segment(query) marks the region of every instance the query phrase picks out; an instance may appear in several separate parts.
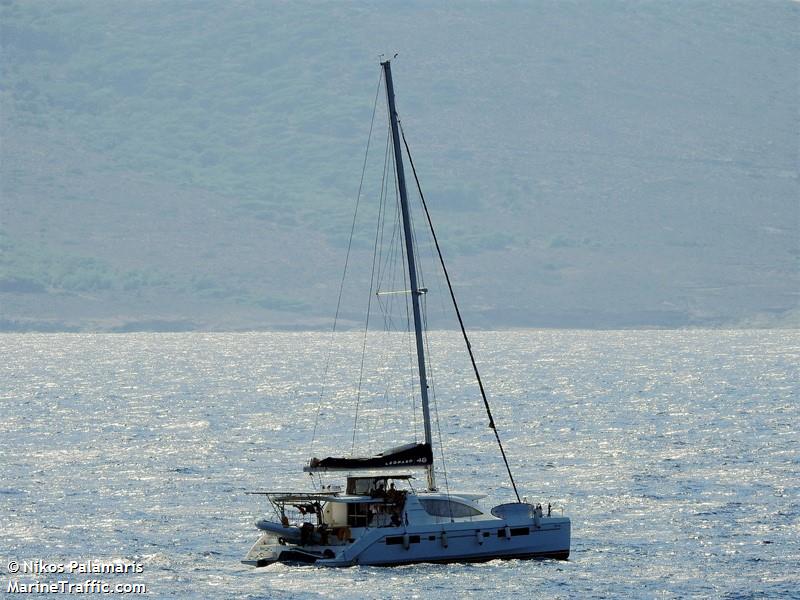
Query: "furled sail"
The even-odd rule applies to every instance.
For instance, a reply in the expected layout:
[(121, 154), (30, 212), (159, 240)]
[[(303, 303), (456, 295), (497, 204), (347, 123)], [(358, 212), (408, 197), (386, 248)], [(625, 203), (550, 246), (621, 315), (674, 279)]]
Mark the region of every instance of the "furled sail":
[(431, 445), (426, 443), (418, 444), (414, 443), (390, 449), (372, 457), (355, 458), (351, 457), (329, 457), (321, 459), (312, 458), (308, 466), (304, 470), (308, 472), (335, 470), (373, 469), (392, 468), (424, 468), (432, 464), (433, 458)]

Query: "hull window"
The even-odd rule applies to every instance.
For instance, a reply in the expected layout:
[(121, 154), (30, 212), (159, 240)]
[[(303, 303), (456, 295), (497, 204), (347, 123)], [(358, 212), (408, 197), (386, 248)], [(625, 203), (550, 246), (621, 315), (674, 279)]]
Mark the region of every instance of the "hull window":
[(419, 502), (430, 516), (460, 518), (477, 516), (482, 514), (480, 511), (466, 504), (452, 500), (450, 501), (443, 499), (420, 498)]
[[(385, 538), (386, 545), (399, 545), (403, 544), (403, 536), (390, 536)], [(410, 535), (409, 538), (409, 543), (420, 543), (420, 535)]]

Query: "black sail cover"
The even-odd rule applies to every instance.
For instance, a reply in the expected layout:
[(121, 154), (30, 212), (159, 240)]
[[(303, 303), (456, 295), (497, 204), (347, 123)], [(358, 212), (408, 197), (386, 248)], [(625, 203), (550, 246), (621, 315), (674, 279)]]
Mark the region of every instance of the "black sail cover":
[(320, 459), (312, 458), (309, 465), (313, 469), (376, 469), (390, 467), (425, 467), (432, 464), (433, 458), (431, 444), (410, 444), (385, 451), (373, 457), (356, 458), (330, 457)]

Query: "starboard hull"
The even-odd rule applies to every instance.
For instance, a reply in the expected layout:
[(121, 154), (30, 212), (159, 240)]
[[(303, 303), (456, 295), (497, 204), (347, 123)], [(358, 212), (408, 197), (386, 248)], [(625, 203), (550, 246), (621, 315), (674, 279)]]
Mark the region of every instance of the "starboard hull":
[(253, 547), (243, 563), (258, 567), (267, 566), (276, 562), (287, 564), (313, 564), (317, 566), (344, 567), (356, 565), (373, 566), (398, 566), (419, 563), (469, 563), (516, 559), (568, 559), (570, 552), (570, 522), (568, 518), (542, 519), (540, 526), (515, 524), (511, 526), (501, 521), (446, 524), (435, 529), (409, 527), (399, 531), (393, 527), (367, 530), (351, 544), (334, 546), (299, 546), (288, 543), (278, 544), (275, 539), (265, 535)]

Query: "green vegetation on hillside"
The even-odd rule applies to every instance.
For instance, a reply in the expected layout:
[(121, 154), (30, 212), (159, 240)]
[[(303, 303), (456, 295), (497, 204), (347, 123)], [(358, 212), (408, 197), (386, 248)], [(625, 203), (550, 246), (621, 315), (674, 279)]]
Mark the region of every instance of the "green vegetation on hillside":
[[(797, 88), (796, 3), (585, 3), (565, 2), (437, 4), (426, 2), (395, 4), (290, 2), (222, 3), (205, 0), (110, 2), (94, 1), (0, 0), (0, 265), (1, 321), (47, 319), (75, 308), (70, 299), (81, 298), (80, 310), (146, 322), (223, 323), (288, 326), (293, 318), (316, 325), (331, 315), (350, 229), (379, 74), (378, 54), (399, 52), (395, 72), (398, 106), (445, 254), (474, 304), (479, 324), (652, 324), (744, 322), (752, 315), (787, 315), (797, 305)], [(353, 248), (369, 264), (386, 140), (386, 117), (379, 107)]]

